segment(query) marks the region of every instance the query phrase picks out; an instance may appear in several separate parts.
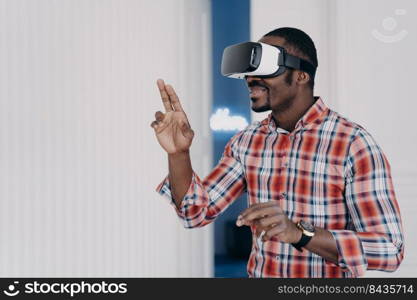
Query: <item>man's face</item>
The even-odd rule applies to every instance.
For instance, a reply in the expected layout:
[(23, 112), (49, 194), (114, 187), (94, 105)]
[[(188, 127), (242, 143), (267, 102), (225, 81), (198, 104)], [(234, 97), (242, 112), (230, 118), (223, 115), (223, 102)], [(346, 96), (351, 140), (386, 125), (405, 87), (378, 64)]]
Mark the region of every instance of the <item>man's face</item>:
[[(252, 110), (256, 112), (262, 112), (270, 110), (277, 111), (283, 111), (290, 107), (297, 92), (294, 80), (295, 73), (291, 70), (287, 69), (284, 73), (276, 77), (270, 78), (261, 78), (254, 76), (247, 76), (246, 79), (247, 84), (250, 91), (250, 97), (252, 101)], [(283, 46), (285, 41), (283, 38), (268, 36), (260, 39), (259, 42), (279, 46)]]

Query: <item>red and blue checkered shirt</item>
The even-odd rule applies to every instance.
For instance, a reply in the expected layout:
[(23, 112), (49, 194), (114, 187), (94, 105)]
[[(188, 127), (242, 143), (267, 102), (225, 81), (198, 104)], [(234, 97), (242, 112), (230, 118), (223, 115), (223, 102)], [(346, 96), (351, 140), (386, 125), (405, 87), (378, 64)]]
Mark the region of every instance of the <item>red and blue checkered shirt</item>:
[(372, 137), (363, 127), (348, 120), (326, 106), (320, 97), (315, 102), (298, 122), (292, 132), (277, 127), (271, 115), (266, 119), (251, 125), (234, 136), (228, 143), (218, 164), (203, 181), (194, 173), (192, 182), (178, 210), (171, 198), (168, 176), (158, 187), (157, 192), (168, 197), (187, 228), (201, 227), (210, 223), (244, 192), (248, 193), (248, 204), (276, 201), (292, 221), (304, 220), (330, 231), (336, 241), (338, 253), (338, 264), (333, 263), (314, 253), (307, 251), (299, 251), (290, 244), (273, 239), (263, 242), (253, 234), (253, 245), (247, 268), (250, 277), (355, 277), (363, 275), (366, 270), (395, 271), (403, 259), (403, 239), (401, 219), (392, 181), (390, 167), (385, 155)]

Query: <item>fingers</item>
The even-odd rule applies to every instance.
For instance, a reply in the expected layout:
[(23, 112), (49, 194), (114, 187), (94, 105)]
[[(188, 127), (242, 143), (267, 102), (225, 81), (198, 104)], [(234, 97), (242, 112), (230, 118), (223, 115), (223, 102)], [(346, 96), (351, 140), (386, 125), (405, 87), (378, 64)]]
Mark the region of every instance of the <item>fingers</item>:
[(165, 116), (162, 112), (158, 111), (155, 113), (155, 117), (156, 121), (160, 122), (163, 121), (163, 120)]
[(265, 203), (256, 204), (245, 210), (238, 218), (237, 222), (237, 226), (246, 225), (248, 225), (255, 220), (269, 216), (280, 214), (284, 214), (282, 210), (275, 201), (270, 201)]
[(166, 87), (164, 82), (162, 79), (158, 79), (157, 82), (157, 84), (160, 94), (166, 113), (167, 112), (173, 111), (173, 108), (170, 99), (166, 90)]
[(172, 105), (175, 111), (179, 111), (183, 112), (183, 109), (181, 105), (178, 97), (175, 91), (171, 85), (165, 85), (166, 89), (166, 93), (167, 92), (170, 99)]
[(255, 232), (258, 237), (259, 237), (261, 233), (283, 222), (283, 215), (277, 214), (272, 216), (266, 217), (253, 221), (253, 224), (256, 230)]
[(155, 120), (149, 125), (156, 130), (159, 125), (163, 124), (163, 121), (165, 116), (162, 112), (158, 111), (155, 114)]
[(245, 219), (247, 215), (249, 215), (254, 212), (260, 209), (270, 207), (275, 205), (275, 202), (273, 201), (267, 201), (269, 202), (261, 203), (257, 203), (252, 205), (248, 208), (243, 211), (240, 215), (239, 217), (243, 219)]
[(160, 92), (161, 98), (166, 112), (175, 111), (184, 112), (179, 99), (174, 89), (171, 85), (165, 84), (165, 83), (162, 79), (158, 79), (157, 81), (157, 85)]
[(156, 121), (153, 121), (150, 125), (155, 131), (156, 135), (157, 134), (161, 132), (165, 129), (167, 125), (163, 122), (159, 122), (155, 120)]
[(255, 221), (254, 223), (255, 227), (260, 227), (258, 228), (264, 229), (273, 225), (275, 225), (281, 222), (282, 222), (282, 214), (277, 214), (267, 217), (265, 217)]
[(268, 230), (265, 230), (265, 232), (262, 237), (262, 241), (264, 241), (264, 242), (270, 239), (275, 236), (275, 237), (280, 238), (280, 236), (279, 235), (286, 231), (286, 227), (285, 223), (280, 223), (275, 226), (271, 226)]
[(153, 121), (150, 125), (153, 129), (156, 129), (157, 125), (158, 127), (158, 122), (157, 121)]
[(275, 238), (282, 242), (291, 243), (300, 239), (299, 234), (299, 230), (293, 222), (291, 221), (280, 207), (277, 201), (270, 201), (268, 202), (255, 204), (248, 208), (239, 215), (236, 224), (237, 226), (248, 225), (255, 227), (255, 234), (262, 239), (263, 242)]

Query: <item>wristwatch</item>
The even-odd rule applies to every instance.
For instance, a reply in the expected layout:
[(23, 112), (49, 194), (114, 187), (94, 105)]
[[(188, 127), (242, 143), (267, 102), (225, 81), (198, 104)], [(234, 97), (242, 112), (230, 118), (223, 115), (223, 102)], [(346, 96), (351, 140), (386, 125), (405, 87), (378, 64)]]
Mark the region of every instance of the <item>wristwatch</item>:
[(297, 250), (302, 251), (302, 247), (303, 247), (308, 244), (308, 243), (315, 234), (315, 229), (313, 225), (312, 224), (302, 220), (295, 224), (302, 232), (302, 236), (300, 240), (296, 243), (292, 243), (292, 244)]

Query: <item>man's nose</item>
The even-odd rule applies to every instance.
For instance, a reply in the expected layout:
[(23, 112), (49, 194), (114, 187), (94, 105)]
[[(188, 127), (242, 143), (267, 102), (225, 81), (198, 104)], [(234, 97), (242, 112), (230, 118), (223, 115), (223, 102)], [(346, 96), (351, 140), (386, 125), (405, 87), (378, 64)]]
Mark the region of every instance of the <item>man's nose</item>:
[(247, 84), (249, 84), (254, 81), (259, 81), (260, 79), (259, 77), (253, 76), (247, 76), (249, 75), (245, 76), (245, 81), (246, 79)]

